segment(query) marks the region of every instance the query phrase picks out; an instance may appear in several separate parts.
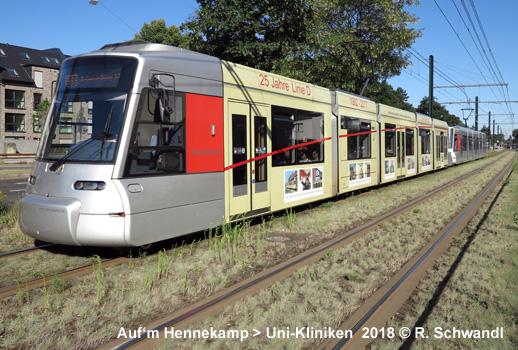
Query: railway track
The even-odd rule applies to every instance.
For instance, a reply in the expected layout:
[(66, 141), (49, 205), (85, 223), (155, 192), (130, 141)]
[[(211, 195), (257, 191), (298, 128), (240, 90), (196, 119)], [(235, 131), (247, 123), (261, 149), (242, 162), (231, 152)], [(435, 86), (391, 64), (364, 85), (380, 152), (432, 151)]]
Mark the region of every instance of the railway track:
[[(157, 321), (147, 326), (148, 333), (144, 333), (127, 341), (118, 340), (104, 345), (101, 349), (149, 349), (160, 339), (164, 339), (164, 330), (174, 326), (175, 329), (184, 329), (188, 326), (219, 314), (224, 308), (260, 291), (289, 276), (299, 269), (320, 260), (330, 250), (336, 250), (367, 234), (381, 225), (399, 215), (403, 215), (419, 204), (448, 189), (452, 186), (483, 170), (480, 168), (403, 206), (368, 222), (353, 230), (343, 234), (287, 261), (266, 270), (231, 287), (225, 289), (184, 309), (180, 310)], [(395, 285), (399, 286), (403, 284), (402, 277), (409, 273), (403, 268), (388, 281), (396, 281), (391, 287), (388, 282), (374, 294), (377, 295), (381, 294), (386, 299), (390, 299), (390, 295), (386, 295), (385, 289), (391, 290)], [(426, 256), (425, 261), (438, 253), (431, 254), (430, 247), (441, 246), (436, 239), (431, 241), (422, 250)], [(445, 228), (435, 236), (439, 237), (451, 237), (449, 229)], [(412, 268), (416, 264), (415, 257), (403, 266)], [(365, 308), (372, 311), (372, 307), (362, 306), (355, 314), (362, 313)], [(459, 214), (464, 219), (470, 215)], [(484, 200), (477, 195), (477, 200), (481, 202)], [(471, 205), (471, 210), (475, 210), (477, 206)], [(497, 180), (493, 180), (492, 187), (496, 184)], [(329, 348), (330, 344), (325, 343), (325, 348)], [(489, 193), (489, 188), (482, 192)], [(441, 242), (449, 241), (442, 238)], [(360, 322), (354, 322), (355, 327)], [(148, 337), (148, 334), (153, 334), (153, 337)], [(434, 249), (434, 253), (440, 251)], [(492, 163), (483, 168), (491, 166)], [(422, 258), (417, 258), (418, 262)], [(373, 296), (367, 300), (372, 300)]]
[[(488, 186), (482, 190), (424, 247), (411, 259), (381, 288), (368, 299), (346, 322), (342, 323), (338, 329), (343, 332), (352, 331), (352, 336), (339, 339), (330, 339), (319, 346), (319, 350), (356, 349), (364, 348), (375, 339), (368, 334), (368, 330), (375, 329), (382, 329), (390, 318), (402, 307), (426, 272), (449, 247), (454, 239), (467, 227), (468, 223), (475, 215), (489, 195), (503, 178), (515, 160), (516, 154), (506, 167), (493, 178)], [(396, 336), (408, 337), (412, 334), (410, 329), (405, 328), (403, 333)]]
[[(33, 279), (24, 283), (7, 286), (0, 288), (0, 298), (11, 296), (16, 294), (20, 290), (28, 291), (33, 289), (42, 287), (46, 284), (58, 278), (66, 278), (68, 279), (74, 277), (82, 276), (97, 270), (99, 266), (95, 264), (89, 264), (49, 276), (40, 278)], [(108, 259), (101, 261), (101, 267), (105, 268), (122, 264), (127, 262), (128, 258), (124, 257), (118, 257), (120, 258)]]
[[(16, 294), (21, 289), (26, 290), (30, 290), (41, 287), (45, 284), (57, 278), (64, 278), (69, 279), (78, 276), (82, 276), (94, 270), (99, 267), (89, 264), (61, 272), (56, 272), (52, 273), (48, 276), (40, 278), (35, 278), (24, 283), (0, 286), (0, 297), (5, 297)], [(414, 205), (426, 198), (444, 190), (449, 187), (473, 175), (497, 162), (501, 158), (497, 158), (496, 160), (470, 173), (465, 175), (445, 186), (430, 193), (422, 198), (409, 203), (405, 206), (395, 211), (385, 215), (368, 223), (349, 233), (346, 238), (359, 237), (361, 232), (368, 232), (364, 227), (372, 229), (381, 221), (391, 217), (401, 211)], [(55, 244), (45, 244), (43, 245), (29, 248), (0, 254), (0, 259), (12, 257), (30, 253), (44, 248), (48, 248), (59, 245)], [(105, 259), (101, 262), (102, 268), (119, 265), (127, 262), (127, 258), (122, 257), (114, 259)], [(327, 243), (313, 254), (322, 253), (323, 250), (335, 249), (335, 243)], [(19, 280), (22, 280), (21, 275)]]
[(52, 247), (58, 245), (54, 243), (48, 243), (50, 244), (45, 244), (38, 246), (8, 252), (0, 253), (0, 258), (4, 258), (16, 255), (19, 255), (27, 253), (44, 248)]

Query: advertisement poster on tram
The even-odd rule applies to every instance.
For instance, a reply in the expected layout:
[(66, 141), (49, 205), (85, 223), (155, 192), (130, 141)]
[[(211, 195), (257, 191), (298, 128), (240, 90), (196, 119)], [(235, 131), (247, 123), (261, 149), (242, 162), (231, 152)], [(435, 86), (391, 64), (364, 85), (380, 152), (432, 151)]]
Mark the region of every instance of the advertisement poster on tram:
[(387, 159), (385, 160), (384, 173), (384, 179), (390, 179), (395, 178), (395, 163), (394, 159)]
[(358, 186), (371, 183), (371, 162), (370, 161), (366, 162), (358, 162), (349, 164), (349, 186), (351, 187)]
[(431, 169), (431, 165), (430, 156), (428, 155), (423, 155), (422, 158), (422, 168), (423, 170), (427, 170)]
[(285, 170), (284, 175), (285, 179), (284, 192), (284, 199), (286, 203), (309, 198), (323, 194), (323, 167), (311, 167), (307, 168), (303, 168), (290, 170)]
[(415, 174), (416, 169), (415, 168), (415, 157), (410, 157), (408, 158), (407, 159), (407, 174)]

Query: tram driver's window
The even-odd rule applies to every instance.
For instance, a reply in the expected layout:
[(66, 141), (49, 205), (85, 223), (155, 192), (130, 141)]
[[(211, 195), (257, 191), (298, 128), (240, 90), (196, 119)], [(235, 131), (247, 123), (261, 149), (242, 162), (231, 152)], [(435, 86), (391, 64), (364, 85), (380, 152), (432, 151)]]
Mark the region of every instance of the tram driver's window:
[(168, 91), (169, 102), (174, 106), (174, 114), (170, 117), (174, 122), (170, 124), (163, 124), (158, 111), (158, 93), (152, 89), (143, 89), (134, 125), (125, 170), (125, 176), (136, 176), (166, 174), (180, 174), (185, 173), (185, 93)]

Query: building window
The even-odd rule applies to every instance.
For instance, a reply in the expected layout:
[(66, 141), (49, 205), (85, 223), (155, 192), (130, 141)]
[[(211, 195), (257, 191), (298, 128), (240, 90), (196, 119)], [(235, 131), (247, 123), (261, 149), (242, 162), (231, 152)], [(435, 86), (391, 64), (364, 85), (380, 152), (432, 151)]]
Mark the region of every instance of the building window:
[(60, 119), (59, 132), (62, 134), (72, 134), (72, 129), (73, 125), (72, 118), (62, 118)]
[(5, 51), (4, 53), (3, 49), (0, 48), (0, 55), (5, 56)]
[(27, 53), (23, 52), (19, 52), (22, 58), (25, 59), (29, 60), (30, 58), (30, 57)]
[(63, 104), (62, 108), (62, 112), (65, 113), (73, 113), (73, 102), (67, 102)]
[(47, 63), (50, 63), (51, 62), (49, 58), (46, 56), (40, 56), (43, 61)]
[(42, 94), (36, 93), (34, 95), (34, 105), (33, 103), (34, 110), (37, 110), (37, 106), (42, 102)]
[(25, 115), (23, 114), (6, 113), (5, 118), (5, 131), (8, 132), (25, 132)]
[(19, 76), (18, 71), (17, 73), (16, 69), (8, 68), (7, 70), (9, 74), (9, 75), (14, 76)]
[(310, 162), (320, 162), (324, 161), (324, 127), (323, 114), (318, 112), (304, 111), (286, 107), (272, 106), (272, 116), (273, 120), (272, 135), (272, 142), (273, 152), (277, 151), (273, 158), (273, 165), (276, 166), (299, 164)]
[(25, 93), (24, 91), (12, 90), (7, 90), (6, 88), (5, 95), (5, 108), (16, 109), (25, 109)]
[(34, 74), (34, 78), (35, 86), (38, 88), (43, 88), (43, 72), (41, 71), (35, 71)]
[(42, 119), (43, 118), (34, 116), (33, 119), (33, 132), (36, 133), (41, 133), (42, 131)]
[(58, 59), (56, 58), (51, 58), (51, 61), (54, 63), (59, 64), (60, 63)]

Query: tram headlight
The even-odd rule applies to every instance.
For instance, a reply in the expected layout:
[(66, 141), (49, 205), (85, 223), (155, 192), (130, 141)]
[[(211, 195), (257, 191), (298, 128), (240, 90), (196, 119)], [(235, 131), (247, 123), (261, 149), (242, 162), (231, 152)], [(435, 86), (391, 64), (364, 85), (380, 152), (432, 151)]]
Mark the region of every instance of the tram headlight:
[(87, 190), (91, 191), (100, 190), (104, 190), (106, 187), (106, 183), (102, 181), (78, 181), (74, 183), (74, 189), (79, 190)]
[(32, 175), (30, 175), (29, 180), (28, 179), (29, 184), (34, 185), (36, 182), (36, 177)]

